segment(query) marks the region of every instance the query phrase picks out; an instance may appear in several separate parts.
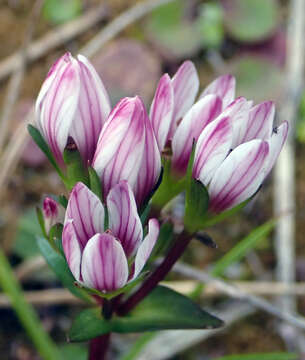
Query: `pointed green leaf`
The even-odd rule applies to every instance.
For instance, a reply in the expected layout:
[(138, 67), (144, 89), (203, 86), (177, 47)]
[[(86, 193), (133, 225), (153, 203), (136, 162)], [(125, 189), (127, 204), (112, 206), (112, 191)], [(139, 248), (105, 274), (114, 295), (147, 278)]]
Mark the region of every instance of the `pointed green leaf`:
[(114, 316), (111, 320), (103, 320), (100, 308), (87, 309), (80, 313), (73, 324), (69, 334), (70, 341), (86, 341), (103, 334), (111, 332), (126, 333), (150, 331), (155, 330), (178, 329), (206, 329), (217, 328), (223, 325), (222, 321), (202, 310), (200, 306), (191, 301), (189, 298), (163, 286), (158, 286), (135, 308), (125, 317)]
[(185, 228), (189, 233), (193, 233), (203, 228), (204, 224), (203, 220), (206, 213), (208, 209), (209, 201), (209, 195), (207, 190), (205, 186), (199, 181), (195, 179), (191, 178), (186, 190), (185, 205), (185, 215), (184, 220)]
[(75, 280), (68, 266), (66, 261), (63, 256), (54, 250), (54, 249), (46, 239), (42, 238), (38, 238), (37, 240), (39, 248), (42, 254), (51, 268), (54, 272), (58, 278), (66, 288), (70, 290), (74, 295), (88, 302), (92, 302), (91, 297), (82, 289), (77, 288), (74, 284)]
[(71, 148), (67, 147), (64, 151), (63, 156), (64, 161), (67, 167), (67, 183), (70, 190), (72, 189), (74, 185), (78, 182), (82, 182), (86, 185), (89, 186), (89, 179), (88, 172), (83, 163), (83, 161), (79, 152), (75, 147)]
[(99, 197), (102, 202), (103, 200), (102, 187), (100, 179), (94, 168), (90, 167), (88, 169), (90, 185), (90, 188), (92, 191), (94, 193)]
[(46, 238), (47, 238), (47, 234), (46, 232), (44, 218), (42, 211), (39, 207), (36, 207), (36, 213), (38, 221), (39, 224), (43, 234), (45, 237)]
[(36, 144), (42, 151), (46, 156), (57, 172), (61, 179), (65, 182), (65, 178), (64, 175), (58, 165), (49, 147), (37, 128), (36, 128), (30, 124), (29, 123), (27, 127), (30, 135)]

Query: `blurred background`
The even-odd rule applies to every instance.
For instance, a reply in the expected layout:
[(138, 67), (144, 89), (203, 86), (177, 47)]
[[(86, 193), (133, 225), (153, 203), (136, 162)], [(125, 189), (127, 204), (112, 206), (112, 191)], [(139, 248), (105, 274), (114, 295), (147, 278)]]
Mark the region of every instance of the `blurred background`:
[[(305, 96), (303, 92), (304, 70), (304, 31), (305, 5), (303, 0), (223, 0), (219, 1), (181, 0), (113, 0), (109, 1), (87, 0), (1, 0), (0, 5), (0, 231), (1, 247), (23, 289), (26, 299), (34, 305), (45, 329), (64, 353), (65, 359), (86, 360), (86, 348), (81, 345), (66, 344), (66, 335), (72, 319), (83, 305), (64, 290), (41, 258), (35, 240), (35, 235), (40, 232), (34, 208), (40, 204), (44, 194), (65, 192), (59, 179), (40, 151), (31, 141), (25, 129), (25, 124), (33, 120), (33, 105), (42, 83), (52, 63), (65, 52), (81, 53), (91, 58), (110, 95), (113, 106), (123, 96), (140, 95), (149, 108), (159, 78), (166, 71), (172, 76), (184, 59), (191, 59), (197, 67), (202, 89), (219, 74), (230, 73), (237, 78), (237, 93), (257, 102), (265, 100), (275, 100), (277, 111), (277, 123), (287, 119), (290, 123), (290, 139), (274, 173), (265, 183), (258, 196), (238, 215), (210, 229), (208, 233), (218, 245), (218, 249), (211, 249), (194, 240), (183, 259), (194, 268), (209, 271), (213, 275), (239, 285), (246, 293), (265, 298), (281, 312), (305, 314), (305, 166)], [(267, 353), (298, 353), (292, 357), (264, 357), (268, 359), (299, 359), (305, 351), (304, 330), (288, 325), (255, 305), (246, 296), (246, 301), (240, 302), (211, 284), (203, 290), (181, 272), (178, 276), (174, 272), (168, 280), (180, 291), (187, 293), (195, 289), (198, 301), (227, 321), (228, 326), (223, 331), (181, 331), (152, 334), (114, 337), (113, 359), (215, 359), (232, 354)], [(24, 360), (40, 358), (4, 293), (0, 293), (0, 358)], [(277, 216), (277, 222), (267, 222)], [(0, 287), (4, 281), (0, 273)]]

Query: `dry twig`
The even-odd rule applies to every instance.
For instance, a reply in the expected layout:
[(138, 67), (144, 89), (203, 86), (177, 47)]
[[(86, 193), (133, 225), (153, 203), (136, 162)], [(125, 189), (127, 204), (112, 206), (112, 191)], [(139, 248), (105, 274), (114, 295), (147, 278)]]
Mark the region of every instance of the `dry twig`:
[(305, 330), (305, 319), (297, 315), (292, 315), (290, 312), (284, 311), (267, 301), (260, 297), (253, 295), (251, 295), (239, 288), (229, 283), (219, 279), (212, 276), (206, 272), (195, 269), (188, 265), (179, 263), (173, 267), (173, 271), (174, 271), (183, 275), (190, 278), (195, 279), (203, 283), (212, 284), (213, 286), (229, 296), (239, 300), (243, 300), (247, 302), (253, 306), (266, 312), (290, 324), (303, 330)]
[[(90, 10), (78, 18), (66, 24), (55, 28), (39, 39), (28, 46), (27, 53), (27, 62), (31, 62), (38, 59), (46, 54), (51, 50), (78, 36), (94, 26), (106, 17), (107, 13), (105, 5), (104, 4)], [(22, 66), (22, 52), (18, 51), (4, 60), (0, 64), (0, 80), (2, 80), (10, 74), (18, 69)]]

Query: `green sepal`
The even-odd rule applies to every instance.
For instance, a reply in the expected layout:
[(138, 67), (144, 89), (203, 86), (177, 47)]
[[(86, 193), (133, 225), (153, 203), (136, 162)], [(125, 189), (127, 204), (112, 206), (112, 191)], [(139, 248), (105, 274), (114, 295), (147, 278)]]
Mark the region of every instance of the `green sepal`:
[(68, 204), (68, 198), (67, 200), (66, 196), (62, 195), (59, 195), (57, 199), (57, 202), (60, 204), (66, 209)]
[(48, 238), (48, 236), (46, 232), (45, 225), (44, 217), (41, 209), (42, 208), (36, 207), (36, 213), (39, 225), (40, 225), (42, 232), (43, 236), (46, 238)]
[(172, 176), (171, 171), (171, 160), (163, 156), (162, 160), (163, 170), (162, 181), (156, 192), (154, 194), (151, 201), (152, 207), (159, 209), (161, 209), (171, 200), (184, 190), (185, 186), (185, 178), (182, 178), (178, 181), (177, 178)]
[(53, 166), (64, 183), (66, 183), (66, 179), (63, 173), (57, 163), (49, 147), (41, 134), (37, 128), (30, 124), (28, 124), (27, 128), (30, 135), (36, 144), (46, 156), (49, 161)]
[(90, 167), (88, 167), (89, 178), (90, 186), (91, 191), (97, 195), (102, 202), (103, 200), (103, 198), (102, 187), (100, 179), (94, 168)]
[(199, 181), (193, 178), (192, 174), (193, 170), (193, 165), (195, 153), (195, 143), (194, 141), (191, 154), (188, 165), (186, 179), (185, 211), (184, 224), (186, 229), (189, 233), (193, 233), (203, 228), (203, 220), (207, 212), (209, 204), (209, 195), (207, 190), (205, 186)]
[(53, 225), (50, 230), (49, 233), (49, 241), (51, 245), (52, 245), (54, 249), (64, 256), (64, 254), (62, 246), (62, 240), (63, 225), (59, 223)]
[(89, 303), (94, 303), (92, 297), (86, 293), (86, 291), (75, 286), (75, 280), (68, 266), (66, 261), (62, 255), (54, 249), (51, 245), (46, 239), (37, 237), (38, 246), (42, 255), (43, 255), (46, 260), (48, 264), (54, 272), (57, 277), (66, 288), (71, 291), (71, 293), (85, 301)]
[(89, 177), (88, 172), (83, 163), (83, 161), (79, 152), (76, 148), (74, 148), (70, 149), (68, 146), (64, 151), (63, 156), (63, 158), (67, 168), (67, 184), (66, 184), (69, 190), (71, 190), (77, 182), (82, 182), (86, 185), (89, 186)]
[(123, 287), (115, 291), (104, 293), (98, 290), (91, 288), (85, 287), (83, 284), (77, 283), (77, 285), (79, 288), (84, 290), (89, 294), (110, 300), (115, 297), (121, 294), (126, 293), (130, 291), (137, 285), (141, 282), (148, 273), (149, 272), (142, 272), (137, 278), (133, 280), (128, 283)]
[(85, 341), (110, 332), (123, 333), (131, 333), (149, 331), (173, 329), (212, 329), (217, 328), (223, 325), (223, 321), (208, 313), (201, 309), (202, 308), (187, 297), (176, 292), (164, 286), (158, 286), (125, 317), (113, 316), (109, 321), (102, 318), (100, 308), (93, 308), (82, 311), (77, 317), (73, 323), (69, 333), (69, 340), (74, 342)]

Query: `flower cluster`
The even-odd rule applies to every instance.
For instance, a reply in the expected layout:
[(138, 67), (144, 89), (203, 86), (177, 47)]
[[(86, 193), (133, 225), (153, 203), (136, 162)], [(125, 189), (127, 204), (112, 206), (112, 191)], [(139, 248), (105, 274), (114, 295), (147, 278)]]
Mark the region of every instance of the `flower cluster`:
[[(269, 101), (256, 105), (242, 97), (235, 98), (235, 78), (230, 75), (220, 76), (203, 90), (196, 100), (199, 89), (199, 79), (193, 63), (189, 61), (184, 62), (172, 78), (167, 74), (162, 76), (158, 85), (148, 114), (140, 97), (124, 98), (111, 110), (108, 94), (101, 80), (88, 60), (80, 55), (75, 59), (68, 52), (53, 65), (42, 87), (36, 103), (36, 122), (38, 129), (51, 150), (58, 165), (65, 169), (64, 151), (68, 147), (78, 150), (85, 169), (92, 167), (100, 181), (102, 197), (101, 201), (87, 186), (79, 182), (74, 187), (69, 198), (65, 216), (62, 238), (64, 252), (71, 271), (77, 281), (87, 286), (103, 292), (109, 292), (119, 289), (138, 276), (150, 255), (158, 236), (159, 226), (156, 218), (148, 221), (148, 232), (143, 241), (143, 229), (138, 212), (151, 198), (161, 174), (161, 160), (164, 154), (170, 154), (170, 176), (178, 181), (184, 177), (190, 161), (194, 140), (196, 145), (192, 167), (192, 176), (206, 187), (209, 194), (209, 213), (218, 213), (235, 206), (251, 197), (258, 189), (272, 168), (287, 137), (288, 127), (287, 121), (274, 130), (273, 125), (275, 109), (273, 103)], [(49, 199), (45, 203), (45, 217), (49, 219), (48, 229), (57, 217), (53, 201)]]

